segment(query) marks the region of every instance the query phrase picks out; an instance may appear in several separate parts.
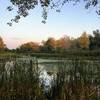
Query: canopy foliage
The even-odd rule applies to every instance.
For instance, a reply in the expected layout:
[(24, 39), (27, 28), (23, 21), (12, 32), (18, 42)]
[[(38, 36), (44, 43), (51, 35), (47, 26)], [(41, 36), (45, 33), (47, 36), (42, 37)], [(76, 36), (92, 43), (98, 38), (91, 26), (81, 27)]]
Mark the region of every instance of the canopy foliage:
[(95, 9), (96, 12), (99, 16), (100, 14), (100, 4), (99, 0), (10, 0), (10, 1), (12, 4), (12, 6), (7, 7), (8, 10), (11, 11), (13, 10), (13, 5), (16, 6), (18, 8), (17, 13), (17, 14), (14, 19), (10, 19), (12, 20), (8, 23), (7, 24), (11, 26), (12, 26), (13, 21), (14, 22), (18, 23), (20, 18), (23, 17), (24, 17), (28, 16), (30, 10), (34, 9), (35, 7), (40, 5), (43, 10), (42, 14), (43, 20), (43, 21), (41, 22), (46, 23), (47, 18), (48, 10), (52, 9), (56, 9), (57, 12), (60, 12), (61, 8), (66, 4), (70, 3), (70, 2), (74, 4), (78, 4), (76, 3), (80, 2), (78, 3), (83, 2), (85, 4), (85, 8), (88, 9), (91, 7), (94, 9)]

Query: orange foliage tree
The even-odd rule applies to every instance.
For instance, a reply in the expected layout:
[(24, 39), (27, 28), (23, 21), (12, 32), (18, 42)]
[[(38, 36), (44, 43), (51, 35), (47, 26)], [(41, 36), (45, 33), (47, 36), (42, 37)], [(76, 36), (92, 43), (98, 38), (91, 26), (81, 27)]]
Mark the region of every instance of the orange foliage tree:
[(46, 40), (48, 41), (43, 41), (42, 44), (43, 44), (42, 47), (42, 51), (47, 52), (55, 52), (56, 46), (56, 40), (53, 38), (51, 37)]
[(30, 52), (28, 51), (34, 52), (38, 52), (39, 50), (39, 44), (35, 42), (29, 42), (24, 44), (23, 43), (20, 47), (21, 52), (22, 51), (25, 51)]
[(89, 38), (86, 32), (84, 32), (79, 39), (79, 41), (80, 47), (84, 49), (89, 48)]
[(57, 51), (61, 51), (60, 52), (64, 50), (68, 50), (66, 49), (70, 48), (70, 42), (71, 44), (70, 39), (68, 36), (65, 36), (61, 38), (56, 41), (56, 47)]
[(0, 50), (6, 48), (6, 45), (5, 45), (3, 40), (0, 36)]

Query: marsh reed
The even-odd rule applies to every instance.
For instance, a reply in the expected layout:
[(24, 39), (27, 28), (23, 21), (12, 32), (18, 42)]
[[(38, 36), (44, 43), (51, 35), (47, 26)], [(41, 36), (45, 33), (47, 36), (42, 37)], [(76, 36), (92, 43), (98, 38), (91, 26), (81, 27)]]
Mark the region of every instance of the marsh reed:
[(57, 63), (61, 63), (62, 66), (61, 67), (60, 66), (58, 71), (54, 77), (52, 82), (51, 84), (51, 88), (47, 91), (45, 91), (44, 86), (45, 88), (44, 84), (40, 83), (39, 76), (38, 66), (38, 62), (36, 58), (34, 61), (28, 58), (29, 59), (17, 59), (11, 60), (11, 59), (7, 61), (7, 60), (0, 59), (0, 100), (99, 100), (100, 98), (100, 63), (99, 61), (97, 62), (85, 60), (82, 60), (76, 59), (71, 62), (65, 61), (67, 62), (59, 62)]

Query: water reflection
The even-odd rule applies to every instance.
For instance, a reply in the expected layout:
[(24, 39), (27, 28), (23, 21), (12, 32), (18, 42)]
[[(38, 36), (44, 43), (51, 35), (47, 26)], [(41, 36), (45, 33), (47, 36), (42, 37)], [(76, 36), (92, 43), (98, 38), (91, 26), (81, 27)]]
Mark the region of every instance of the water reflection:
[[(56, 72), (57, 72), (61, 69), (64, 68), (62, 69), (66, 70), (67, 74), (67, 80), (71, 79), (70, 78), (70, 74), (73, 78), (74, 77), (76, 76), (77, 78), (84, 77), (82, 78), (86, 77), (86, 79), (91, 81), (92, 83), (96, 81), (99, 81), (100, 79), (99, 80), (100, 65), (100, 61), (85, 60), (81, 61), (79, 60), (77, 63), (75, 60), (75, 62), (71, 60), (56, 60), (52, 59), (54, 60), (50, 59), (52, 60), (44, 59), (38, 59), (38, 63), (39, 77), (41, 83), (45, 85), (45, 87), (50, 87)], [(34, 60), (37, 61), (36, 59), (26, 58), (19, 58), (21, 59), (17, 59), (14, 61), (6, 61), (5, 65), (5, 69), (8, 75), (10, 75), (10, 72), (13, 71), (14, 71), (14, 62), (17, 62), (17, 65), (20, 66), (19, 69), (20, 67), (23, 71), (23, 67), (25, 72), (30, 66), (30, 61), (31, 59), (34, 63)], [(22, 69), (21, 67), (22, 65)]]
[[(40, 79), (40, 83), (44, 85), (46, 90), (47, 89), (51, 87), (51, 82), (52, 82), (53, 78), (54, 75), (53, 74), (52, 75), (48, 74), (48, 71), (52, 71), (53, 65), (52, 68), (51, 68), (50, 64), (48, 66), (44, 64), (38, 64), (39, 79)], [(28, 59), (27, 61), (26, 59), (18, 59), (16, 61), (6, 61), (5, 64), (4, 68), (5, 68), (5, 70), (8, 76), (10, 76), (11, 72), (14, 72), (15, 71), (15, 67), (17, 67), (15, 66), (15, 62), (17, 65), (20, 65), (20, 70), (24, 68), (24, 71), (26, 71), (27, 73), (28, 67), (30, 66), (28, 64), (30, 60)], [(22, 63), (25, 63), (25, 66), (22, 66), (23, 68), (21, 68), (21, 61)], [(50, 68), (50, 69), (47, 69), (47, 68)], [(25, 68), (26, 67), (26, 68)], [(50, 70), (51, 69), (51, 70)]]
[(53, 73), (52, 75), (48, 74), (46, 69), (43, 67), (45, 66), (39, 65), (39, 69), (40, 73), (39, 74), (40, 82), (44, 85), (46, 90), (51, 87), (51, 83), (53, 80)]

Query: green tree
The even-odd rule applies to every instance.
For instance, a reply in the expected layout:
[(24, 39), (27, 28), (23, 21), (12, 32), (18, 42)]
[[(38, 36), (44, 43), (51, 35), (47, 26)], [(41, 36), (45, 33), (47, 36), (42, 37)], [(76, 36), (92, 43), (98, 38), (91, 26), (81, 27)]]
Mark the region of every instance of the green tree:
[(100, 48), (100, 31), (98, 30), (94, 31), (93, 32), (94, 38), (94, 42), (95, 48)]
[(91, 35), (89, 35), (89, 42), (90, 40), (89, 48), (90, 50), (94, 49), (94, 37)]
[(89, 48), (92, 49), (100, 49), (100, 31), (99, 30), (95, 30), (94, 32), (93, 30), (93, 37), (91, 34), (89, 37), (90, 43)]
[(71, 50), (75, 50), (80, 49), (79, 40), (79, 38), (72, 38), (71, 41), (70, 48)]

